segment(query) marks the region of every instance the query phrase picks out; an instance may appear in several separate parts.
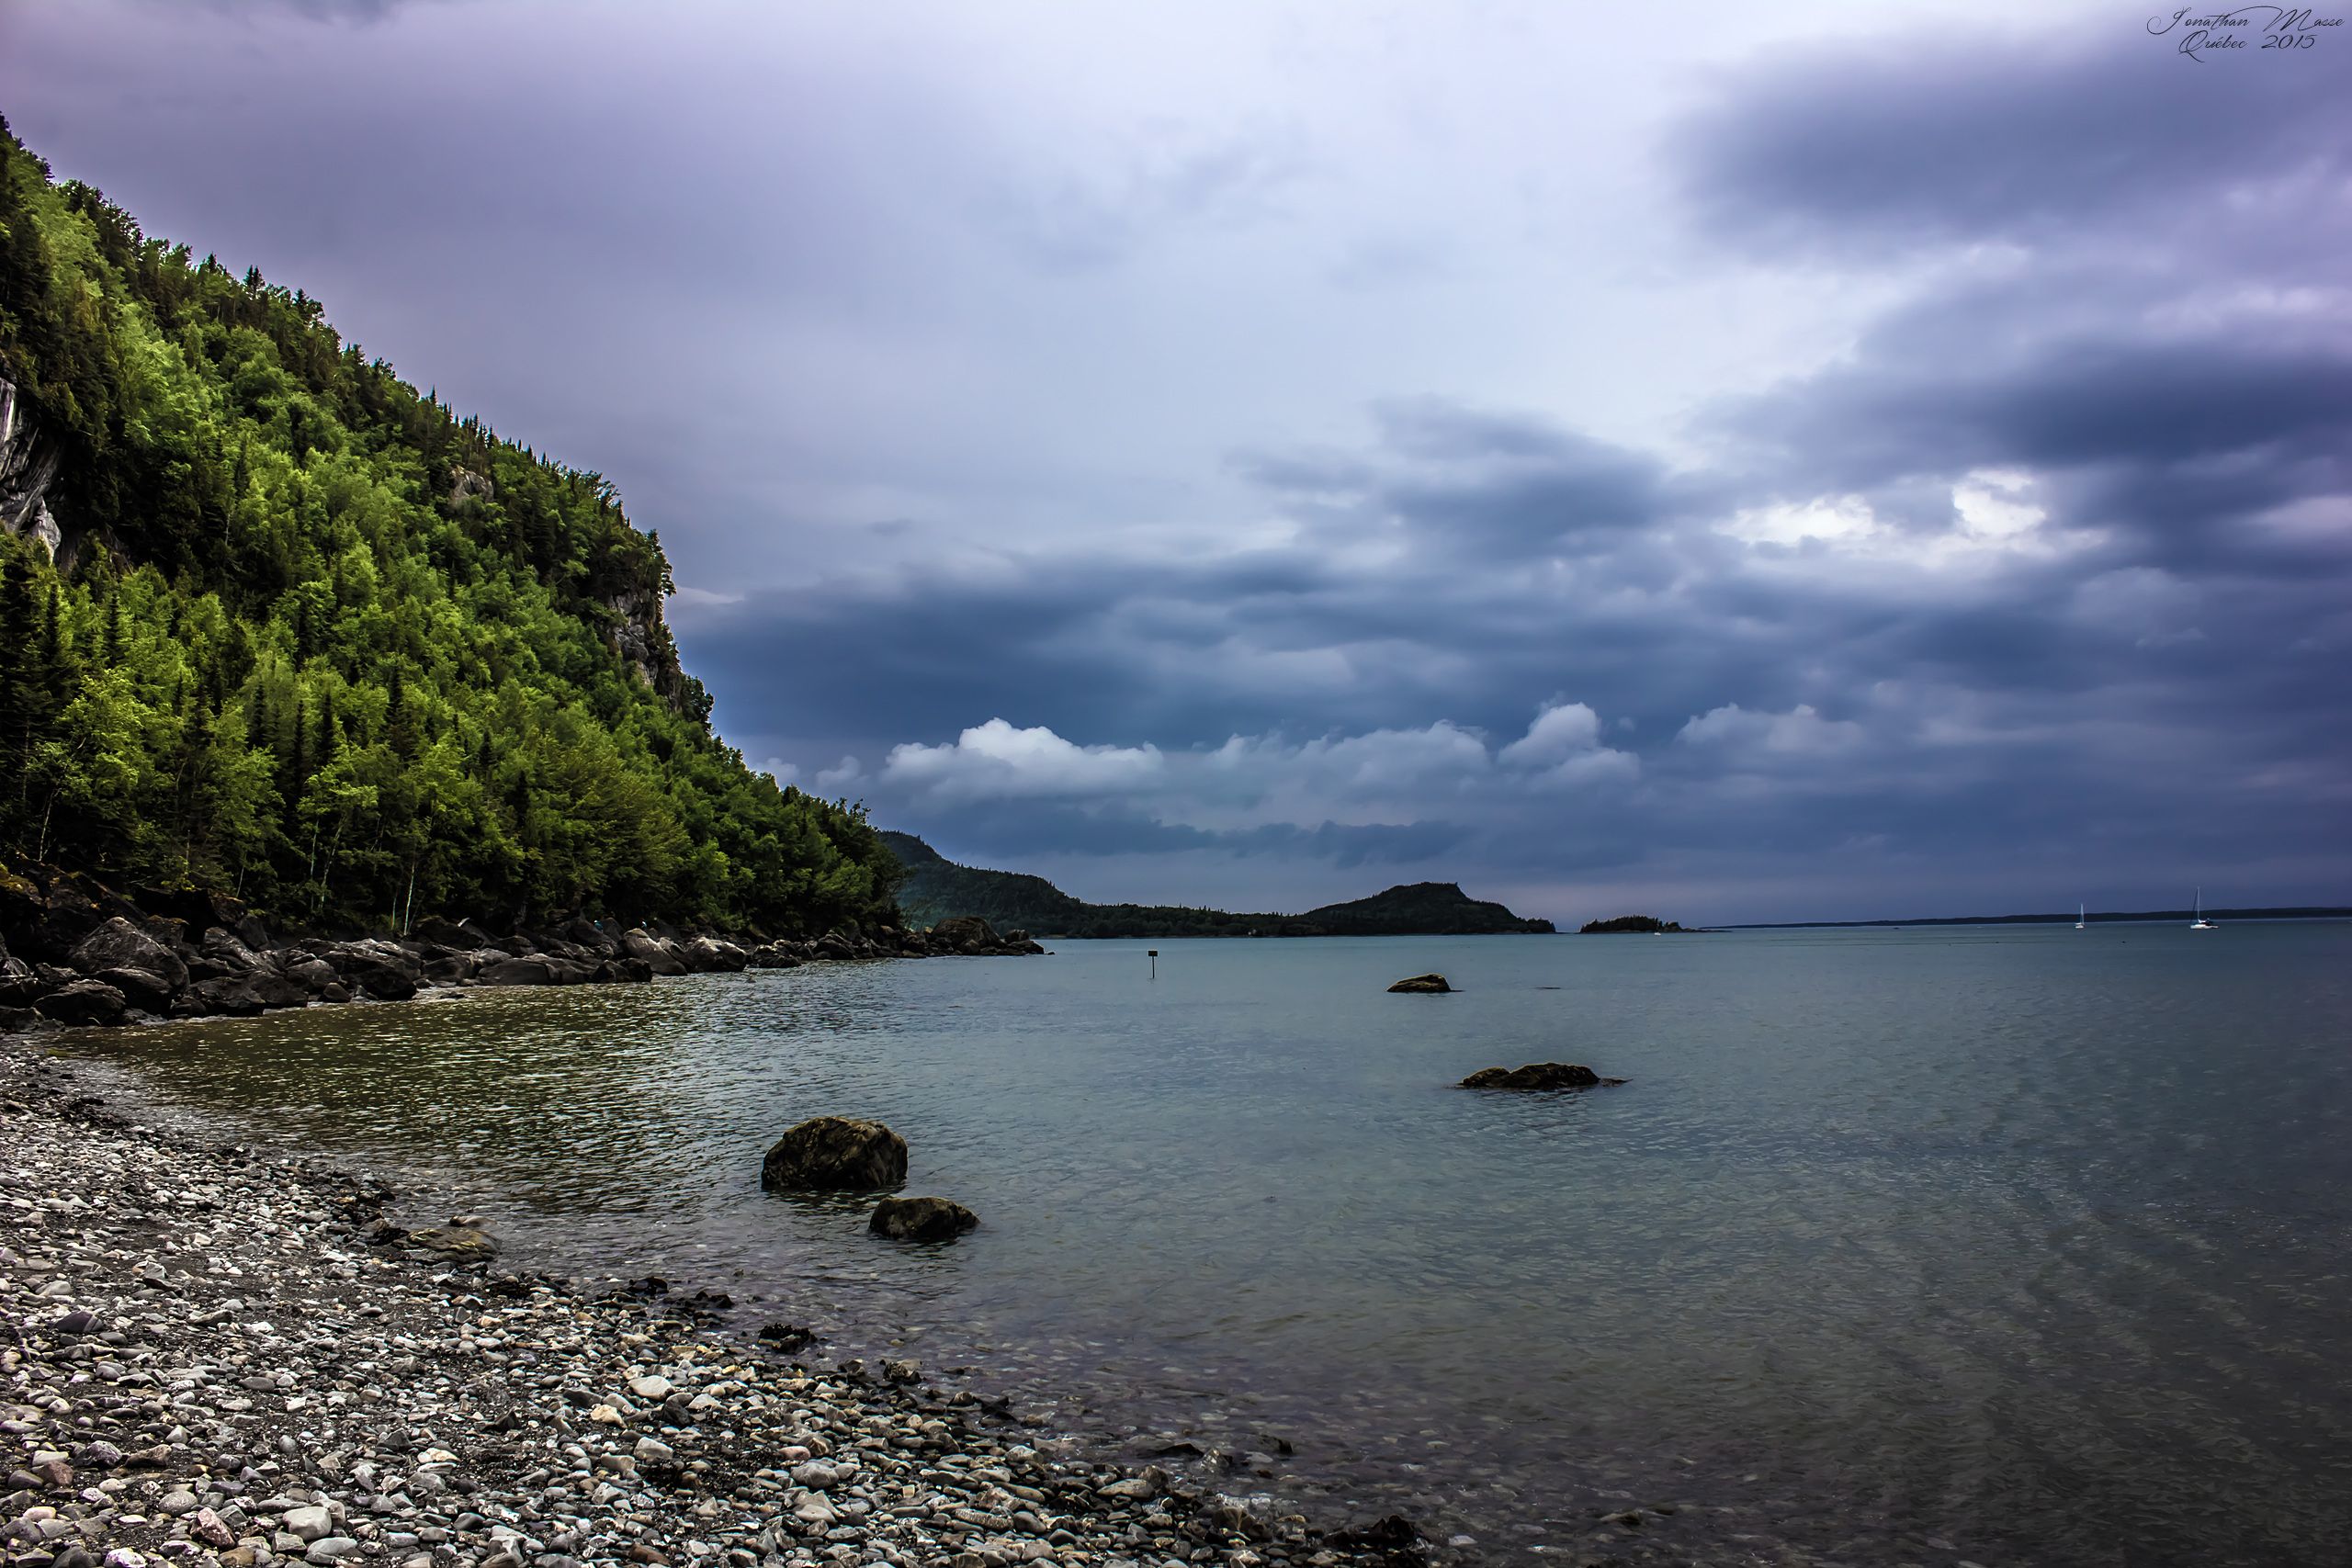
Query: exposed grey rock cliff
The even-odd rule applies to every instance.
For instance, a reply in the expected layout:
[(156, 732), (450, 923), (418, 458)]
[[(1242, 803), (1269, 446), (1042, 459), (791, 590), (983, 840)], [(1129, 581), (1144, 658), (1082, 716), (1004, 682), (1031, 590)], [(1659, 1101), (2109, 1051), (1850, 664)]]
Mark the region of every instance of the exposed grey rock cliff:
[(45, 439), (20, 402), (15, 382), (0, 375), (0, 525), (11, 535), (37, 539), (53, 558), (57, 553), (62, 533), (48, 503), (48, 491), (55, 479), (62, 455), (54, 443)]

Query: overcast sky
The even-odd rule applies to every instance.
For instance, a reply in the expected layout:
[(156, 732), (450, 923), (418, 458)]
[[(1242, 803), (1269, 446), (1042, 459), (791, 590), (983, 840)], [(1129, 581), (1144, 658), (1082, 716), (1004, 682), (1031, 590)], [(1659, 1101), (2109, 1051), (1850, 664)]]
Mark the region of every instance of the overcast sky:
[(0, 8), (0, 107), (27, 143), (170, 237), (321, 297), (345, 334), (512, 437), (612, 478), (676, 563), (673, 622), (728, 739), (781, 778), (856, 799), (964, 862), (1041, 872), (1080, 896), (1288, 909), (1430, 878), (1565, 921), (1638, 908), (1702, 921), (2186, 905), (2352, 900), (2352, 26), (2297, 51), (2188, 54), (2135, 5), (1365, 3), (609, 5), (438, 0), (360, 5), (8, 0)]

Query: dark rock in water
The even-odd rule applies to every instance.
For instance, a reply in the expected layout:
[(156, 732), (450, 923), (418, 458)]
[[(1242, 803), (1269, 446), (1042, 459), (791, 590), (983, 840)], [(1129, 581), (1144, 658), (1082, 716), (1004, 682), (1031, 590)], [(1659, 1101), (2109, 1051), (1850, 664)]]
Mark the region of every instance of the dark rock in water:
[(1371, 1523), (1337, 1531), (1325, 1538), (1325, 1546), (1340, 1551), (1393, 1552), (1411, 1549), (1422, 1539), (1419, 1528), (1403, 1516), (1392, 1514)]
[(866, 1190), (896, 1186), (904, 1180), (907, 1169), (906, 1141), (879, 1122), (829, 1116), (808, 1120), (789, 1129), (765, 1155), (761, 1182), (764, 1189)]
[(795, 1354), (819, 1342), (820, 1337), (808, 1328), (784, 1322), (774, 1322), (762, 1326), (757, 1335), (759, 1340), (786, 1354)]
[(1453, 989), (1443, 975), (1432, 973), (1402, 979), (1391, 985), (1387, 989), (1390, 993), (1430, 994), (1450, 993)]
[(90, 932), (73, 949), (69, 965), (85, 976), (94, 976), (103, 970), (119, 967), (138, 969), (160, 977), (171, 990), (187, 984), (187, 971), (183, 960), (163, 942), (120, 916), (114, 916)]
[(94, 979), (78, 979), (43, 996), (34, 1005), (39, 1014), (67, 1025), (109, 1024), (119, 1021), (128, 1005), (123, 993), (111, 986)]
[(1461, 1080), (1460, 1088), (1519, 1090), (1577, 1089), (1609, 1084), (1623, 1084), (1624, 1079), (1603, 1079), (1589, 1066), (1572, 1064), (1545, 1063), (1526, 1065), (1513, 1070), (1498, 1066), (1480, 1070)]
[(109, 967), (97, 972), (91, 977), (110, 986), (123, 994), (128, 1005), (153, 1013), (164, 1013), (170, 1006), (175, 988), (167, 980), (142, 968), (127, 966)]
[(493, 1237), (476, 1227), (458, 1225), (424, 1228), (412, 1233), (406, 1237), (408, 1245), (458, 1259), (487, 1258), (497, 1254), (498, 1245)]
[(874, 1212), (869, 1227), (870, 1233), (897, 1240), (929, 1242), (949, 1241), (977, 1227), (978, 1221), (974, 1212), (947, 1199), (926, 1197), (884, 1198)]

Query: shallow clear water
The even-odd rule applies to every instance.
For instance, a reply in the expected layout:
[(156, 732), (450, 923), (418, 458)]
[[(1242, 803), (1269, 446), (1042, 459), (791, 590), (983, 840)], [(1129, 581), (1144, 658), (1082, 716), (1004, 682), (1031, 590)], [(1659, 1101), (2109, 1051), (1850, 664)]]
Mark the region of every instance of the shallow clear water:
[[(1336, 1509), (1405, 1506), (1468, 1530), (1498, 1559), (1584, 1541), (1593, 1508), (1674, 1501), (1677, 1540), (1786, 1540), (1843, 1560), (2164, 1563), (2352, 1562), (2352, 924), (1855, 931), (1646, 937), (1160, 942), (1156, 981), (1139, 943), (1066, 943), (1049, 959), (916, 961), (334, 1010), (86, 1038), (175, 1104), (308, 1146), (457, 1184), (533, 1260), (616, 1277), (650, 1271), (735, 1292), (752, 1320), (813, 1320), (844, 1354), (903, 1337), (923, 1359), (1069, 1402), (1141, 1451), (1182, 1434), (1204, 1448), (1297, 1447), (1276, 1484), (1332, 1494)], [(910, 1141), (910, 1191), (948, 1194), (979, 1211), (985, 1228), (950, 1248), (906, 1248), (865, 1237), (862, 1206), (762, 1195), (760, 1154), (785, 1125), (823, 1112), (878, 1116)], [(1580, 1095), (1522, 1097), (1450, 1089), (1477, 1066), (1575, 1060), (1633, 1082)], [(1389, 979), (1435, 967), (1462, 988), (1451, 997), (1387, 996)]]

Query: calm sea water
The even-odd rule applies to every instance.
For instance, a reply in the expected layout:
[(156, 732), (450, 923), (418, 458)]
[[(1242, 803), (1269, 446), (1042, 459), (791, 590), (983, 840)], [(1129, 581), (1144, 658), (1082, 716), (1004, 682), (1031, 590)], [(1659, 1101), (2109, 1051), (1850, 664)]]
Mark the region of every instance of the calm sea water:
[[(1182, 1438), (1205, 1449), (1298, 1450), (1250, 1485), (1320, 1494), (1327, 1511), (1407, 1506), (1509, 1562), (1589, 1549), (1595, 1509), (1678, 1504), (1654, 1531), (1704, 1555), (1792, 1544), (1838, 1562), (2352, 1563), (2352, 924), (2243, 924), (2196, 936), (2177, 926), (1739, 933), (1711, 936), (1161, 942), (1155, 981), (1140, 943), (1063, 943), (1053, 957), (882, 964), (356, 1009), (112, 1034), (86, 1043), (180, 1112), (456, 1187), (532, 1260), (600, 1277), (652, 1272), (734, 1292), (749, 1316), (814, 1322), (840, 1352), (916, 1354), (1120, 1435), (1135, 1455)], [(985, 1228), (950, 1248), (905, 1248), (865, 1237), (861, 1206), (762, 1195), (759, 1157), (782, 1127), (825, 1111), (881, 1117), (910, 1142), (910, 1191), (953, 1195), (981, 1213)], [(1577, 1060), (1632, 1083), (1578, 1096), (1513, 1097), (1449, 1088), (1477, 1066)], [(1388, 980), (1430, 968), (1453, 978), (1453, 997), (1386, 996)]]

